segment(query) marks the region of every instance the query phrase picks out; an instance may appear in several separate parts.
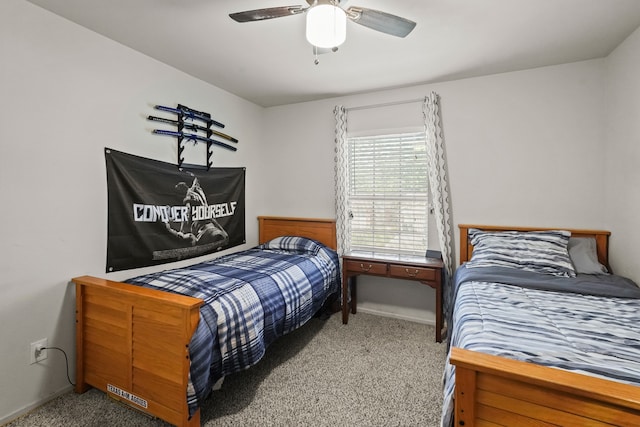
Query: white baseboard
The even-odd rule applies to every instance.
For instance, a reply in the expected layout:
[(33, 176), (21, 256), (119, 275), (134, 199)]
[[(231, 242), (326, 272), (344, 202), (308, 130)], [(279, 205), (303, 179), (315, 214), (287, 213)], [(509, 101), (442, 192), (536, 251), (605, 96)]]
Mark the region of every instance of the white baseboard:
[(409, 313), (400, 313), (396, 312), (386, 311), (384, 309), (376, 308), (358, 304), (357, 311), (359, 312), (392, 318), (414, 322), (424, 324), (435, 326), (435, 320), (419, 316)]
[(36, 401), (30, 404), (25, 406), (18, 410), (0, 419), (0, 426), (7, 424), (24, 415), (32, 411), (54, 399), (74, 389), (71, 385), (70, 385), (42, 399)]

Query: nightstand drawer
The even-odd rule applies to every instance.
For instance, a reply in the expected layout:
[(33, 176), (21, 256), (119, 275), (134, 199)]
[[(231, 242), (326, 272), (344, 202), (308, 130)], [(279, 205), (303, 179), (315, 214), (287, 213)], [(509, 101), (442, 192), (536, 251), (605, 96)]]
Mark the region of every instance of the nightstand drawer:
[(346, 266), (349, 271), (356, 272), (360, 272), (368, 274), (377, 275), (387, 275), (387, 263), (379, 263), (366, 261), (346, 260)]
[(436, 274), (439, 274), (440, 269), (425, 268), (401, 265), (397, 265), (391, 264), (389, 267), (389, 275), (393, 277), (411, 279), (431, 281), (436, 280)]

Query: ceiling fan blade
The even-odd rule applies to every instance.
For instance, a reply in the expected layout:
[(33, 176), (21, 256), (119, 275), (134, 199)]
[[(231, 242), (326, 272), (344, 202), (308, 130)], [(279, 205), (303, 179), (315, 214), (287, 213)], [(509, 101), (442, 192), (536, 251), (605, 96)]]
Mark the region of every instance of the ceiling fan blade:
[(356, 7), (350, 7), (347, 11), (347, 15), (351, 21), (375, 30), (399, 37), (406, 37), (415, 27), (416, 23), (407, 19), (394, 15), (371, 9)]
[(300, 6), (284, 6), (282, 7), (278, 7), (259, 9), (234, 13), (228, 15), (237, 22), (250, 22), (282, 17), (299, 14), (305, 12), (308, 8)]

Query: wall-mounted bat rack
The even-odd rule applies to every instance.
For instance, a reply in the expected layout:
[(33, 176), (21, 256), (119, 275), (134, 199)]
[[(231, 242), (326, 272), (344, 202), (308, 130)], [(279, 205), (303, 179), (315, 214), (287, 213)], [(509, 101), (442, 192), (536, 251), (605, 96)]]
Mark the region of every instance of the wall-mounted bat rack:
[[(175, 114), (177, 116), (177, 120), (148, 115), (148, 120), (170, 124), (176, 126), (176, 130), (170, 130), (154, 129), (153, 133), (162, 135), (173, 136), (177, 138), (177, 166), (180, 168), (203, 169), (209, 170), (213, 164), (212, 159), (212, 150), (213, 146), (219, 146), (232, 151), (237, 151), (236, 147), (217, 140), (212, 138), (214, 135), (234, 143), (238, 143), (237, 139), (211, 128), (212, 125), (223, 129), (225, 125), (211, 118), (211, 114), (204, 112), (195, 110), (179, 103), (177, 108), (156, 105), (155, 109)], [(206, 165), (188, 164), (184, 163), (183, 153), (186, 141), (193, 141), (194, 143), (203, 142), (207, 143), (206, 154)]]

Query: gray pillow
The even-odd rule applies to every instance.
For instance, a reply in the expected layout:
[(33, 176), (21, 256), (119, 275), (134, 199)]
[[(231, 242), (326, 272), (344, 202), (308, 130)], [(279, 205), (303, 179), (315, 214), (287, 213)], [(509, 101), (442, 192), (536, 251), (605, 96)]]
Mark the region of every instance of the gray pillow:
[(564, 230), (536, 231), (526, 232), (507, 231), (501, 232), (486, 232), (476, 229), (469, 229), (470, 240), (474, 247), (471, 260), (465, 264), (468, 268), (493, 266), (519, 269), (563, 277), (575, 277), (576, 273), (568, 253), (567, 246), (571, 232)]
[(582, 237), (573, 237), (569, 239), (568, 250), (571, 260), (577, 273), (588, 274), (608, 274), (607, 268), (598, 261), (597, 255), (596, 242), (594, 238)]

